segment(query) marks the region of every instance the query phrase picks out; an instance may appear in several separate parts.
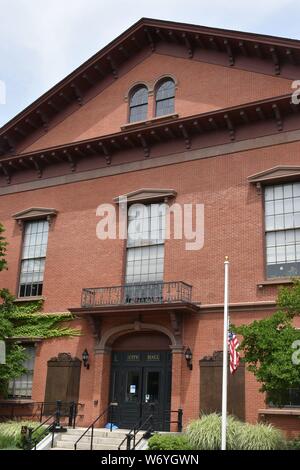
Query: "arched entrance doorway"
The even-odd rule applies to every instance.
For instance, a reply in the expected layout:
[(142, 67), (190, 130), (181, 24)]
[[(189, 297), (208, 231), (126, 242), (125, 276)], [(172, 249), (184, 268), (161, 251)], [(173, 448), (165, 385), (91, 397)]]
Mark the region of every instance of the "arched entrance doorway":
[(130, 429), (138, 423), (142, 423), (152, 414), (154, 418), (154, 430), (169, 430), (171, 400), (172, 358), (170, 346), (170, 338), (159, 331), (140, 331), (125, 334), (117, 338), (112, 345), (112, 356), (110, 390), (110, 402), (118, 404), (114, 409), (113, 421), (121, 428)]

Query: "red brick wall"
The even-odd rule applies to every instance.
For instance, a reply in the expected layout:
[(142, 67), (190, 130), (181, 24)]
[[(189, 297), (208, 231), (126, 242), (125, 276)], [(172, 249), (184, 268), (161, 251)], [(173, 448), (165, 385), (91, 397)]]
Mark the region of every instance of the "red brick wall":
[(268, 423), (282, 430), (288, 439), (299, 438), (300, 434), (300, 416), (282, 415), (265, 415), (263, 421), (264, 423)]
[[(10, 270), (0, 273), (0, 286), (5, 286), (16, 294), (22, 241), (21, 230), (12, 218), (12, 214), (30, 207), (48, 207), (57, 209), (58, 214), (50, 228), (44, 284), (45, 312), (62, 312), (71, 307), (79, 307), (82, 288), (118, 285), (123, 282), (125, 245), (123, 241), (99, 241), (96, 236), (96, 209), (99, 204), (112, 202), (115, 196), (146, 187), (173, 188), (178, 192), (177, 203), (203, 203), (205, 208), (205, 244), (201, 251), (185, 251), (185, 240), (166, 241), (164, 280), (180, 280), (193, 284), (193, 299), (204, 304), (221, 304), (223, 300), (223, 263), (225, 254), (230, 257), (230, 299), (232, 303), (275, 300), (276, 288), (268, 286), (258, 291), (257, 284), (264, 279), (264, 249), (262, 197), (247, 181), (248, 176), (276, 165), (299, 165), (299, 142), (272, 147), (124, 174), (88, 181), (4, 196), (0, 197), (0, 220), (4, 223), (9, 244), (7, 258)], [(284, 93), (289, 90), (290, 82), (284, 79), (160, 54), (153, 54), (141, 62), (112, 84), (27, 149), (31, 150), (117, 131), (126, 120), (127, 108), (124, 95), (134, 81), (144, 80), (152, 82), (163, 73), (171, 73), (177, 77), (176, 111), (182, 116), (206, 111)], [(184, 408), (184, 423), (199, 415), (200, 358), (222, 348), (222, 315), (213, 312), (185, 317), (183, 343), (193, 350), (194, 366), (192, 373), (186, 366), (185, 359), (177, 353), (173, 364), (173, 406)], [(38, 347), (32, 399), (39, 401), (44, 399), (47, 361), (59, 352), (68, 352), (80, 358), (85, 347), (92, 353), (94, 345), (89, 325), (78, 320), (75, 324), (82, 328), (82, 336), (70, 339), (48, 340)], [(109, 356), (91, 355), (91, 367), (89, 371), (83, 368), (81, 374), (80, 401), (85, 403), (85, 424), (106, 406), (108, 400)], [(263, 398), (258, 392), (258, 385), (251, 375), (246, 375), (246, 419), (254, 423), (257, 419), (258, 408), (264, 407)], [(259, 318), (264, 314), (252, 313), (232, 313), (232, 321), (238, 324)], [(103, 325), (103, 331), (122, 322), (133, 322), (137, 317), (133, 315), (129, 317), (106, 318)], [(151, 321), (171, 327), (167, 317), (152, 317)]]
[[(176, 95), (176, 111), (181, 117), (210, 111), (261, 99), (269, 97), (282, 95), (291, 91), (291, 80), (262, 73), (253, 72), (221, 65), (211, 64), (198, 60), (191, 60), (170, 55), (175, 46), (168, 46), (168, 50), (153, 54), (148, 57), (144, 54), (126, 62), (125, 69), (120, 70), (120, 78), (114, 81), (108, 80), (99, 86), (99, 93), (95, 94), (80, 108), (75, 106), (72, 113), (68, 112), (59, 117), (49, 132), (28, 145), (24, 148), (25, 152), (86, 139), (120, 131), (120, 127), (127, 123), (128, 104), (125, 100), (125, 96), (134, 83), (141, 81), (146, 82), (152, 87), (160, 76), (170, 74), (177, 78), (178, 84)], [(149, 118), (153, 117), (153, 97), (149, 99)]]
[(13, 214), (29, 207), (52, 207), (58, 210), (58, 216), (50, 228), (44, 288), (45, 302), (45, 312), (64, 311), (71, 307), (79, 306), (82, 287), (118, 285), (123, 281), (124, 259), (124, 240), (99, 241), (96, 236), (96, 225), (99, 220), (96, 216), (96, 209), (99, 204), (112, 202), (114, 197), (143, 187), (172, 188), (178, 192), (177, 203), (203, 203), (205, 210), (205, 240), (203, 249), (199, 251), (185, 251), (185, 240), (166, 241), (165, 268), (165, 280), (182, 280), (194, 285), (193, 298), (203, 304), (223, 303), (223, 282), (222, 277), (224, 256), (229, 255), (231, 263), (230, 298), (231, 303), (273, 300), (276, 292), (273, 286), (258, 290), (256, 284), (264, 279), (264, 253), (262, 196), (258, 194), (254, 186), (248, 184), (246, 177), (256, 172), (279, 164), (296, 165), (299, 161), (299, 143), (291, 143), (262, 149), (135, 172), (62, 186), (3, 196), (0, 201), (0, 220), (4, 223), (9, 244), (8, 256), (9, 270), (0, 274), (1, 283), (16, 293), (21, 245), (21, 230), (12, 218)]

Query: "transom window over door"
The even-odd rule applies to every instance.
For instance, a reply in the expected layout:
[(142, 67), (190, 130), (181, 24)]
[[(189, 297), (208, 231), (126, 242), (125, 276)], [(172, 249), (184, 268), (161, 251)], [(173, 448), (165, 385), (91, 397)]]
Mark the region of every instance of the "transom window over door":
[(265, 187), (265, 215), (266, 247), (267, 275), (269, 278), (276, 277), (281, 277), (300, 276), (300, 182), (283, 184)]
[(135, 88), (132, 92), (130, 98), (129, 121), (130, 122), (135, 122), (147, 120), (148, 112), (148, 90), (146, 86), (142, 85)]
[(38, 221), (30, 221), (25, 223), (21, 267), (19, 291), (19, 297), (25, 297), (38, 296), (42, 295), (43, 287), (44, 274), (46, 254), (47, 249), (49, 224), (47, 220), (40, 220)]
[(158, 86), (156, 92), (156, 115), (157, 117), (166, 115), (174, 113), (175, 107), (175, 82), (169, 78), (162, 81)]

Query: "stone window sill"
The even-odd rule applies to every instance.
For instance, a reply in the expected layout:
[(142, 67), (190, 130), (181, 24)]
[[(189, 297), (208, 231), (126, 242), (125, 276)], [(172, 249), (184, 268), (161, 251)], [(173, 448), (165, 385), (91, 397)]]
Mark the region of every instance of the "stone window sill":
[(295, 416), (299, 416), (300, 418), (300, 407), (298, 408), (279, 408), (281, 409), (273, 408), (259, 409), (258, 411), (260, 415), (278, 415), (289, 416), (287, 415)]
[(43, 296), (36, 296), (34, 297), (27, 297), (17, 298), (13, 301), (16, 303), (26, 302), (30, 302), (42, 300), (45, 300), (45, 297)]
[(271, 279), (262, 281), (258, 283), (257, 282), (257, 287), (260, 288), (262, 288), (266, 286), (286, 285), (293, 284), (293, 280), (290, 278), (277, 278), (275, 279)]
[(146, 126), (157, 122), (162, 122), (167, 121), (171, 119), (175, 119), (179, 117), (179, 113), (174, 113), (166, 115), (155, 117), (147, 120), (124, 124), (125, 125), (121, 126), (121, 130), (133, 129), (138, 128), (142, 126)]
[(8, 399), (4, 399), (0, 400), (0, 405), (6, 404), (10, 404), (14, 405), (15, 404), (24, 405), (28, 404), (29, 405), (35, 403), (32, 399), (26, 399), (14, 398), (10, 398)]

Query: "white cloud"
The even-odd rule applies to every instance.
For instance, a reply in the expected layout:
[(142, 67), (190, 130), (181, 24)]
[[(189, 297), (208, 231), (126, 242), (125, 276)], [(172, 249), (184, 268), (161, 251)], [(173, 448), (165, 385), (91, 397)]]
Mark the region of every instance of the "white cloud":
[[(0, 0), (1, 27), (0, 32), (0, 54), (1, 46), (20, 55), (27, 54), (22, 59), (29, 67), (32, 60), (35, 67), (33, 74), (36, 78), (35, 88), (37, 91), (36, 96), (49, 88), (141, 17), (145, 16), (233, 29), (237, 29), (263, 33), (269, 19), (277, 15), (279, 25), (282, 11), (296, 9), (297, 4), (295, 0), (254, 0), (247, 2), (239, 0), (212, 0), (208, 1), (194, 0), (151, 0), (123, 0), (111, 0), (107, 2), (96, 0)], [(3, 79), (4, 72), (10, 71), (12, 77), (15, 64), (0, 59), (0, 79)], [(274, 34), (276, 36), (276, 21), (273, 20)], [(22, 81), (22, 77), (18, 77), (14, 86)]]

